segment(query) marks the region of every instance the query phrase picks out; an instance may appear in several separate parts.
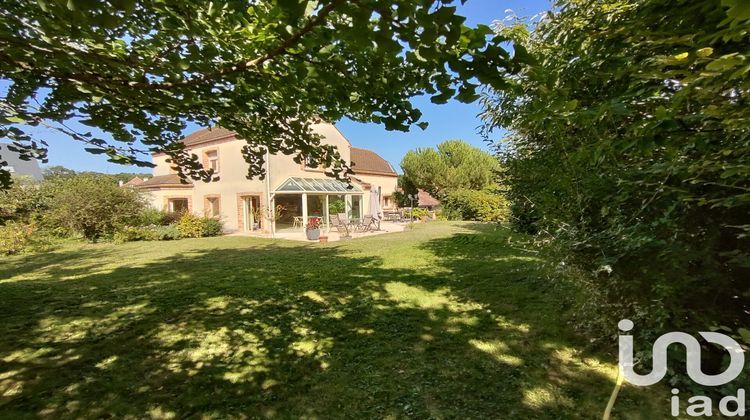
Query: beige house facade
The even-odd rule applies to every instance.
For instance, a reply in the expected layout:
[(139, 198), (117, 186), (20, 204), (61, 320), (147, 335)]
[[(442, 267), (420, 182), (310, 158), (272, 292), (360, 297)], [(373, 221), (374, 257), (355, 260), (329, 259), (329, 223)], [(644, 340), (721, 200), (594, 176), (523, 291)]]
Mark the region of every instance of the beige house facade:
[(395, 209), (394, 193), (397, 187), (397, 173), (387, 161), (372, 151), (354, 147), (333, 124), (319, 123), (312, 128), (322, 136), (324, 143), (336, 146), (343, 158), (353, 165), (352, 189), (345, 183), (326, 176), (323, 168), (296, 163), (290, 155), (271, 155), (266, 165), (267, 179), (247, 179), (247, 165), (241, 151), (246, 142), (236, 138), (234, 132), (221, 128), (202, 129), (183, 138), (187, 151), (198, 156), (206, 168), (213, 168), (219, 177), (218, 181), (208, 182), (196, 181), (182, 182), (163, 154), (154, 154), (152, 158), (155, 165), (152, 176), (135, 187), (148, 197), (152, 207), (170, 212), (189, 211), (195, 214), (220, 218), (226, 232), (263, 232), (301, 230), (310, 217), (320, 217), (327, 226), (329, 214), (347, 213), (352, 220), (364, 217), (370, 208), (370, 200), (377, 200), (381, 210)]

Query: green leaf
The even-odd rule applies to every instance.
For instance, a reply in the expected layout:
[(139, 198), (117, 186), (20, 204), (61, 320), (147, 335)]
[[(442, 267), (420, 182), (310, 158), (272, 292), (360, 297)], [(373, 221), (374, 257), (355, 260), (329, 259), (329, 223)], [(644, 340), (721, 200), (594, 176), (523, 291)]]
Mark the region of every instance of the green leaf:
[(750, 19), (750, 1), (744, 0), (722, 0), (722, 6), (728, 7), (727, 14), (729, 17), (735, 20), (741, 21)]
[(710, 47), (705, 47), (707, 48), (702, 48), (698, 50), (697, 49), (696, 55), (699, 57), (707, 57), (712, 55), (714, 50)]
[(750, 330), (749, 330), (745, 328), (740, 328), (739, 327), (738, 332), (742, 339), (745, 343), (750, 344)]
[(736, 53), (731, 53), (714, 60), (706, 65), (706, 70), (720, 72), (728, 70), (740, 65), (744, 62), (744, 58)]
[(8, 121), (12, 123), (15, 123), (22, 124), (26, 122), (26, 120), (20, 117), (16, 116), (10, 116), (5, 118)]
[(684, 53), (677, 54), (673, 56), (673, 58), (679, 61), (685, 60), (689, 57), (689, 53), (687, 52), (682, 52)]

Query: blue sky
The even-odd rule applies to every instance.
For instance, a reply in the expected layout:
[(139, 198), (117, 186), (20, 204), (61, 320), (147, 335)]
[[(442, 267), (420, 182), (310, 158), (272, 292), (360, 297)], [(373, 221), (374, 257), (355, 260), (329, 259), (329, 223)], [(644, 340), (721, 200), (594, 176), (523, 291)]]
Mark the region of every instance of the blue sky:
[[(336, 125), (354, 146), (372, 149), (389, 161), (400, 172), (399, 162), (407, 151), (419, 147), (430, 147), (449, 139), (463, 139), (479, 147), (488, 148), (476, 129), (481, 123), (477, 115), (480, 111), (479, 103), (463, 104), (456, 102), (440, 105), (431, 104), (427, 98), (416, 98), (414, 102), (424, 114), (423, 119), (429, 123), (428, 129), (423, 131), (415, 126), (409, 133), (389, 132), (379, 125), (357, 123), (347, 120), (340, 121)], [(107, 162), (103, 157), (86, 153), (81, 145), (74, 142), (55, 133), (40, 129), (35, 129), (34, 134), (49, 141), (49, 161), (47, 165), (61, 165), (76, 170), (90, 170), (110, 173), (131, 171), (149, 172), (149, 168), (140, 168), (118, 165)], [(511, 9), (518, 16), (532, 16), (550, 8), (550, 0), (468, 0), (465, 5), (459, 7), (460, 13), (467, 17), (467, 24), (472, 25), (482, 23), (489, 24), (506, 16), (506, 10)], [(193, 130), (187, 129), (185, 135)]]

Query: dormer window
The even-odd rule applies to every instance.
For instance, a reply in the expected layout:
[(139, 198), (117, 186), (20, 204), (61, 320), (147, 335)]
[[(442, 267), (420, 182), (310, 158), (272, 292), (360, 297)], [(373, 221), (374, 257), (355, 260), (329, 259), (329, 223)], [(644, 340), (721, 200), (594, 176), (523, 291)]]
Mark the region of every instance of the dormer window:
[(211, 150), (205, 152), (205, 162), (206, 169), (212, 169), (214, 173), (218, 173), (220, 168), (219, 163), (219, 159), (218, 150)]

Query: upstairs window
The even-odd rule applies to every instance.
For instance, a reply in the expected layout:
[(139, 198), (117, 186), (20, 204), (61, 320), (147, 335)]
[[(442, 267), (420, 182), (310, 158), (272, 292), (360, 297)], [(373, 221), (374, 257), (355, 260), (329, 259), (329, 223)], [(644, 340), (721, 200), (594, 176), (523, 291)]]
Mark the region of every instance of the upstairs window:
[(207, 169), (213, 169), (214, 173), (218, 173), (220, 168), (219, 165), (219, 158), (217, 150), (212, 150), (205, 152), (205, 156), (206, 164)]
[(319, 167), (318, 163), (314, 161), (311, 157), (306, 157), (304, 161), (305, 170), (306, 169), (318, 169)]

